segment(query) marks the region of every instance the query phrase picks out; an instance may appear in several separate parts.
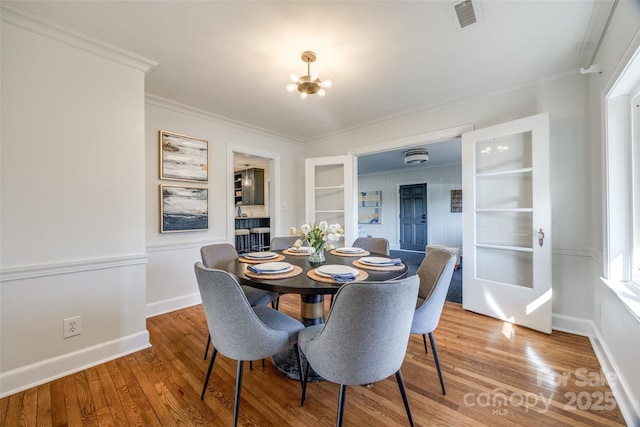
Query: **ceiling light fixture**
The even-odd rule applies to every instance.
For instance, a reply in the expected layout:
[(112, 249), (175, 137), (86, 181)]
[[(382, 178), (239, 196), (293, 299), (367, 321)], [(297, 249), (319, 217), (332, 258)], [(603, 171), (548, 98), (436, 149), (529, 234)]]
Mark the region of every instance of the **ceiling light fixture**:
[(252, 180), (249, 174), (248, 170), (249, 164), (248, 164), (243, 165), (247, 168), (244, 172), (244, 177), (242, 183), (243, 186), (252, 186)]
[(411, 165), (421, 164), (427, 162), (429, 159), (429, 155), (426, 149), (419, 148), (415, 149), (408, 150), (404, 152), (404, 163)]
[(316, 61), (316, 54), (311, 51), (306, 51), (302, 53), (301, 58), (303, 62), (307, 63), (307, 75), (300, 77), (294, 73), (290, 74), (291, 83), (287, 85), (287, 91), (292, 92), (295, 90), (299, 91), (301, 99), (306, 99), (307, 95), (318, 93), (319, 96), (325, 96), (326, 92), (324, 88), (328, 88), (332, 86), (331, 80), (327, 80), (321, 81), (318, 76), (317, 72), (311, 73), (310, 70), (310, 63)]

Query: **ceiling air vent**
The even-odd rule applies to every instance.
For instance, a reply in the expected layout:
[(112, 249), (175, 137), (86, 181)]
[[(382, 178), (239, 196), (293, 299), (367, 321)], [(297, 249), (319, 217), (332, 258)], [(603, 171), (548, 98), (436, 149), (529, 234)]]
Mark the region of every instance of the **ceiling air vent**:
[(464, 0), (464, 1), (453, 3), (450, 7), (459, 31), (460, 30), (477, 23), (481, 21), (481, 17), (480, 10), (478, 6), (478, 2), (471, 0)]

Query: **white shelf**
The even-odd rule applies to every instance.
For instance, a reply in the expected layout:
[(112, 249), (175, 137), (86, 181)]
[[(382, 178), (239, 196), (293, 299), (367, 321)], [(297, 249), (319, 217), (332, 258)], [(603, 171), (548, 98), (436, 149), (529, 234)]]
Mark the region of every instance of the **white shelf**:
[(329, 186), (315, 187), (316, 192), (317, 191), (320, 190), (331, 190), (340, 189), (344, 189), (344, 185), (340, 185), (336, 186)]

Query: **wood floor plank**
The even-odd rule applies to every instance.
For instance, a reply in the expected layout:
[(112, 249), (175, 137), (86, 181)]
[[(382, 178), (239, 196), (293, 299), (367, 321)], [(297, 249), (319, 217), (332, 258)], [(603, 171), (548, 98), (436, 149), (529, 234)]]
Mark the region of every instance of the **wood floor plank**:
[(52, 426), (51, 399), (51, 389), (50, 384), (44, 384), (37, 387), (37, 405), (36, 412), (37, 410), (36, 419), (34, 425), (38, 427), (47, 427)]
[(4, 419), (2, 425), (5, 426), (15, 426), (19, 425), (20, 421), (20, 415), (21, 415), (24, 392), (21, 392), (5, 398), (3, 398), (7, 400), (7, 408)]
[(20, 417), (20, 425), (24, 425), (27, 426), (36, 424), (37, 406), (38, 403), (37, 398), (37, 388), (32, 388), (27, 390), (23, 394), (23, 399), (21, 412)]
[(87, 369), (73, 374), (74, 381), (76, 387), (77, 399), (82, 419), (82, 424), (85, 426), (98, 426), (99, 422), (94, 402), (94, 397), (90, 391), (87, 376)]
[(95, 413), (95, 417), (99, 426), (108, 426), (116, 424), (112, 417), (109, 404), (108, 403), (98, 375), (98, 371), (97, 366), (86, 370), (86, 375), (89, 393), (92, 397)]
[(131, 425), (156, 425), (161, 422), (140, 385), (141, 379), (135, 376), (131, 370), (126, 358), (121, 358), (114, 361), (107, 363), (106, 367), (119, 396), (123, 403), (128, 408), (125, 412)]
[[(587, 384), (583, 380), (599, 376), (600, 368), (588, 338), (555, 331), (547, 335), (463, 310), (459, 304), (446, 303), (439, 326), (435, 333), (447, 394), (442, 395), (431, 349), (425, 354), (421, 335), (411, 336), (402, 370), (416, 426), (513, 426), (524, 425), (573, 426), (621, 426), (624, 421), (615, 401), (603, 399), (612, 391), (604, 381)], [(232, 425), (236, 361), (218, 355), (204, 401), (199, 398), (209, 360), (202, 360), (208, 331), (202, 307), (198, 305), (148, 319), (147, 323), (152, 347), (0, 400), (0, 425), (86, 426), (97, 425), (155, 426), (166, 425)], [(308, 398), (304, 406), (300, 406), (300, 383), (280, 375), (268, 358), (264, 367), (257, 360), (252, 371), (245, 363), (239, 421), (240, 426), (322, 427), (335, 425), (338, 402), (338, 385), (327, 382), (310, 383), (307, 392)], [(369, 386), (348, 386), (344, 426), (407, 426), (406, 414), (394, 376)], [(300, 310), (300, 296), (283, 295), (279, 310), (297, 318)], [(325, 316), (330, 308), (325, 302)]]
[(51, 406), (51, 424), (54, 426), (61, 426), (68, 425), (67, 416), (67, 412), (65, 402), (64, 382), (62, 379), (58, 379), (46, 385), (50, 384)]
[(98, 382), (104, 398), (104, 403), (109, 413), (114, 425), (142, 425), (139, 415), (135, 412), (130, 412), (131, 406), (129, 405), (125, 406), (123, 403), (128, 397), (126, 393), (120, 394), (117, 390), (113, 380), (107, 368), (107, 364), (103, 364), (96, 367), (96, 373)]

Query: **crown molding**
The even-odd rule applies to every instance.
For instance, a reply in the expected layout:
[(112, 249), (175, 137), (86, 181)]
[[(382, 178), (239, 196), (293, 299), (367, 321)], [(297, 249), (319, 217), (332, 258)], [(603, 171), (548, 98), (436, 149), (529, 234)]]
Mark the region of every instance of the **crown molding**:
[(546, 83), (565, 78), (579, 75), (579, 69), (577, 66), (563, 69), (556, 72), (541, 76), (534, 79), (519, 82), (512, 85), (462, 98), (453, 99), (444, 103), (425, 105), (416, 109), (397, 113), (383, 118), (359, 125), (330, 132), (318, 137), (303, 141), (307, 144), (323, 144), (336, 139), (355, 135), (368, 130), (373, 130), (415, 119), (418, 119), (426, 114), (447, 108), (454, 108), (472, 101), (479, 100), (489, 97), (496, 96), (521, 90), (533, 88), (541, 84)]
[(61, 27), (24, 12), (2, 5), (0, 8), (0, 17), (1, 21), (65, 44), (102, 57), (132, 68), (146, 73), (152, 68), (158, 65), (158, 62), (146, 58), (136, 54), (79, 33)]
[(233, 120), (219, 115), (165, 98), (153, 94), (147, 93), (145, 97), (145, 103), (170, 110), (187, 115), (219, 124), (225, 126), (256, 134), (273, 138), (289, 143), (299, 145), (303, 145), (302, 141), (290, 137), (279, 133), (238, 121)]

